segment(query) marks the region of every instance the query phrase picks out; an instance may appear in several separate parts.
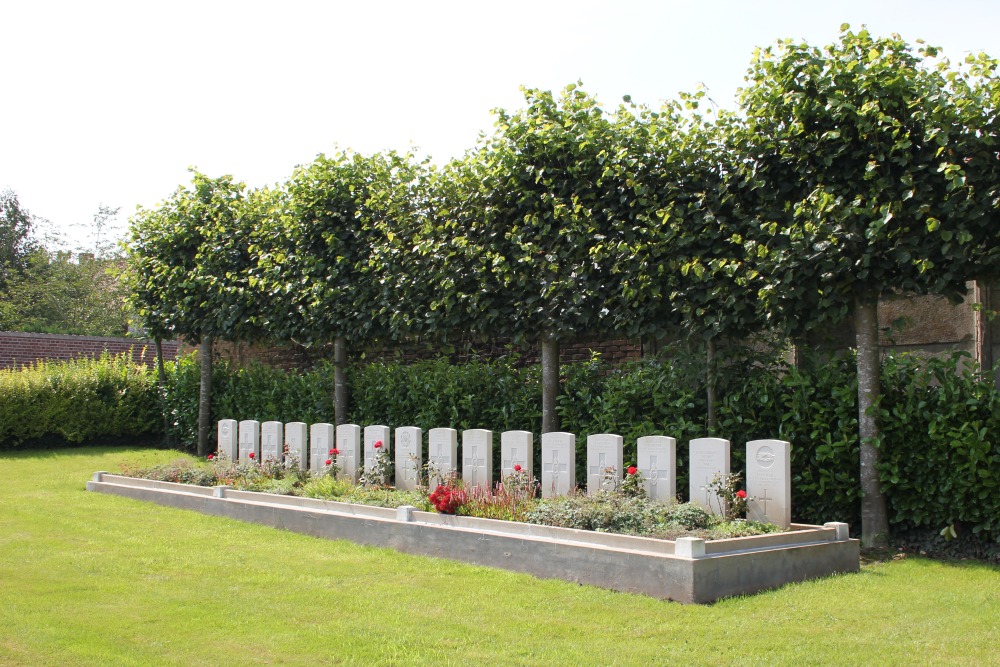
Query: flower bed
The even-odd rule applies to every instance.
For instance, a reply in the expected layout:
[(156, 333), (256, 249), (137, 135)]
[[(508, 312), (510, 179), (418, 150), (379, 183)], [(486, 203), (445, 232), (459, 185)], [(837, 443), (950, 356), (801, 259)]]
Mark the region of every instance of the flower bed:
[(689, 536), (712, 540), (767, 534), (782, 531), (778, 526), (745, 520), (746, 492), (737, 489), (738, 478), (731, 476), (716, 481), (716, 491), (728, 498), (725, 514), (715, 515), (692, 503), (667, 503), (652, 501), (645, 497), (640, 472), (630, 466), (620, 487), (591, 496), (575, 493), (564, 497), (544, 499), (538, 497), (538, 484), (528, 472), (516, 466), (512, 475), (488, 488), (467, 485), (455, 475), (445, 476), (443, 483), (433, 489), (423, 486), (416, 491), (400, 491), (384, 485), (388, 472), (376, 465), (362, 476), (359, 485), (339, 478), (334, 449), (321, 472), (301, 471), (295, 458), (287, 458), (284, 464), (269, 460), (238, 463), (210, 456), (206, 466), (184, 459), (149, 470), (123, 464), (123, 475), (134, 477), (209, 486), (225, 485), (240, 490), (298, 496), (393, 508), (407, 505), (426, 511), (488, 519), (498, 519), (567, 528), (667, 539)]
[(406, 553), (447, 558), (483, 565), (685, 602), (709, 602), (722, 597), (753, 592), (789, 583), (859, 569), (859, 543), (849, 538), (846, 524), (832, 523), (821, 526), (794, 525), (788, 532), (710, 541), (690, 536), (668, 540), (420, 511), (410, 505), (393, 509), (295, 496), (235, 490), (225, 486), (210, 487), (97, 473), (86, 489), (253, 522), (325, 538), (345, 539), (361, 544), (393, 548)]

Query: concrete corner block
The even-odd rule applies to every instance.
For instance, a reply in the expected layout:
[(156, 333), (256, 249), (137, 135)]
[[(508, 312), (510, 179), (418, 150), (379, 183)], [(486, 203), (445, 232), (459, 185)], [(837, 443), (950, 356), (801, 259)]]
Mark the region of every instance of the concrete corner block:
[(700, 538), (688, 537), (683, 537), (675, 540), (675, 548), (674, 555), (678, 557), (691, 559), (704, 557), (706, 552), (705, 549), (705, 540)]
[(213, 493), (213, 497), (218, 498), (226, 498), (226, 491), (233, 487), (226, 485), (220, 485), (212, 488)]
[(106, 471), (96, 471), (93, 475), (92, 481), (99, 483), (103, 482), (103, 476), (106, 474), (110, 474)]
[(413, 518), (413, 512), (417, 509), (413, 506), (406, 505), (396, 508), (396, 520), (403, 522), (412, 522)]
[(831, 528), (836, 530), (836, 541), (845, 541), (849, 539), (849, 524), (841, 522), (828, 522), (824, 523), (824, 528)]

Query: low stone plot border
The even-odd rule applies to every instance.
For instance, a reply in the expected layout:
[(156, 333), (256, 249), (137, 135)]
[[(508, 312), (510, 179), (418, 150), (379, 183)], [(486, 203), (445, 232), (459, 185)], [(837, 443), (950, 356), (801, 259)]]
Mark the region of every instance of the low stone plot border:
[(793, 582), (859, 570), (859, 541), (849, 538), (847, 523), (828, 523), (822, 526), (793, 524), (790, 532), (712, 541), (686, 537), (672, 541), (418, 511), (408, 506), (390, 509), (314, 499), (234, 490), (229, 487), (203, 487), (141, 479), (96, 472), (86, 489), (246, 521), (329, 539), (343, 539), (360, 544), (391, 548), (406, 553), (457, 560), (482, 565), (688, 603), (707, 603), (725, 597), (756, 592)]

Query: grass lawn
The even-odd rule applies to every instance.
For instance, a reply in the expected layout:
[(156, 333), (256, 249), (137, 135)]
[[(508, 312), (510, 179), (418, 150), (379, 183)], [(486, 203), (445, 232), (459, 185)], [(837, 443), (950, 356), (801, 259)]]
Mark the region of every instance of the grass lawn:
[(860, 574), (838, 576), (706, 606), (688, 606), (452, 562), (314, 538), (83, 490), (94, 470), (118, 471), (119, 461), (161, 463), (177, 457), (177, 453), (143, 449), (91, 448), (0, 454), (0, 665), (575, 665), (812, 665), (1000, 665), (1000, 568), (976, 563), (945, 563), (916, 558), (866, 565)]

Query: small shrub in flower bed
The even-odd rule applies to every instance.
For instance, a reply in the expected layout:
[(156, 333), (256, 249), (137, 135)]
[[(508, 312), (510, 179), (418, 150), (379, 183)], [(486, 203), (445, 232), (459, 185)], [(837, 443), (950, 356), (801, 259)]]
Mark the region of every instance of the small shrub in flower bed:
[(142, 468), (128, 462), (120, 464), (121, 474), (125, 476), (161, 481), (196, 485), (201, 486), (212, 486), (218, 484), (216, 477), (213, 471), (200, 466), (188, 459), (179, 459), (169, 463), (159, 465), (149, 468)]
[(469, 487), (455, 473), (449, 476), (429, 494), (428, 499), (437, 511), (444, 513), (483, 518), (526, 522), (529, 509), (534, 505), (539, 485), (528, 472), (516, 465), (513, 472), (503, 481), (495, 483), (491, 488), (479, 485)]
[(540, 500), (528, 514), (527, 519), (530, 523), (588, 530), (672, 539), (683, 536), (692, 536), (710, 539), (755, 535), (782, 531), (778, 526), (742, 520), (726, 521), (692, 503), (664, 504), (639, 496), (631, 497), (612, 492), (600, 492), (593, 496), (576, 495)]

